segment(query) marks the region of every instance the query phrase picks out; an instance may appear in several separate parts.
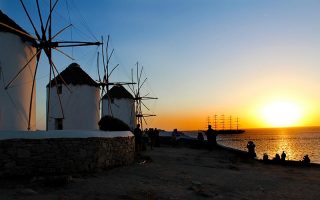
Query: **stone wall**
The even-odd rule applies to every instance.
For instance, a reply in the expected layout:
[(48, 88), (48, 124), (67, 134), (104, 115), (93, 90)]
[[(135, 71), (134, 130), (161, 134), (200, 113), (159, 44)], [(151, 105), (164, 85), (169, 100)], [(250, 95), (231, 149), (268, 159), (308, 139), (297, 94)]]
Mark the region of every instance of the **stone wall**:
[(131, 164), (134, 160), (134, 137), (129, 136), (127, 137), (101, 138), (59, 138), (37, 139), (12, 139), (0, 140), (0, 176), (28, 176), (49, 175), (72, 174), (77, 173), (94, 172), (102, 169)]

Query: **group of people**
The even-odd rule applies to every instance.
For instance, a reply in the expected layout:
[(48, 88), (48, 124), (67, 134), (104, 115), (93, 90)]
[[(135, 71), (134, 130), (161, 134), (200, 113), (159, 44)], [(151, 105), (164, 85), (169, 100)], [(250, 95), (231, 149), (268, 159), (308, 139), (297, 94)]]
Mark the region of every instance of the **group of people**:
[(183, 135), (183, 133), (179, 132), (178, 129), (174, 129), (171, 135), (171, 143), (173, 147), (176, 147), (178, 143), (177, 139), (178, 137)]
[(280, 161), (284, 162), (286, 159), (286, 153), (283, 151), (280, 158), (280, 155), (277, 153), (273, 159), (275, 161), (281, 162)]
[[(217, 133), (216, 131), (212, 129), (211, 125), (208, 125), (208, 127), (207, 131), (204, 132), (207, 138), (207, 145), (206, 147), (211, 150), (217, 146), (217, 140), (216, 142)], [(176, 147), (178, 144), (178, 139), (179, 137), (185, 135), (176, 129), (174, 129), (171, 135), (171, 143), (173, 147)], [(198, 148), (202, 148), (205, 147), (205, 141), (204, 137), (203, 132), (198, 132), (197, 140), (197, 144)]]
[[(272, 159), (272, 160), (276, 162), (285, 162), (286, 160), (286, 156), (287, 156), (284, 150), (281, 155), (281, 157), (278, 153), (274, 155), (276, 156)], [(310, 159), (308, 155), (309, 154), (306, 154), (301, 161), (303, 163), (308, 164), (310, 163)], [(268, 160), (269, 162), (269, 158), (267, 154), (265, 152), (263, 156), (263, 161), (267, 162)]]
[(141, 127), (140, 124), (137, 124), (137, 126), (134, 130), (133, 133), (135, 137), (135, 148), (136, 152), (139, 152), (143, 150), (146, 150), (147, 144), (149, 144), (151, 149), (156, 146), (160, 146), (159, 132), (157, 128), (151, 128), (147, 129), (143, 132), (140, 127)]
[(160, 147), (160, 141), (159, 132), (157, 128), (148, 128), (150, 129), (146, 129), (145, 132), (147, 134), (148, 138), (148, 142), (150, 146), (150, 147), (152, 151), (153, 147)]

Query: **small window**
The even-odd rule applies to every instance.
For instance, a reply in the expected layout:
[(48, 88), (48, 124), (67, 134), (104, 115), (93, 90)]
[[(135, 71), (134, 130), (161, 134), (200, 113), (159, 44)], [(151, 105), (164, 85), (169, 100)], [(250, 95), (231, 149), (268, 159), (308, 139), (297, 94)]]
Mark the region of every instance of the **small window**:
[(55, 118), (55, 130), (63, 130), (63, 118)]
[(58, 85), (57, 88), (57, 92), (58, 94), (62, 94), (62, 85)]

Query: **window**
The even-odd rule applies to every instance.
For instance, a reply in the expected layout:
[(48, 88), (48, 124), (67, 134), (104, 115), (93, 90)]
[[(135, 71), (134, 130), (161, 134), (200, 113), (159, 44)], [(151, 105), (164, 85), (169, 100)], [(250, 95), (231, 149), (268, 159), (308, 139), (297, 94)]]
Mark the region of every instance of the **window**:
[(55, 118), (55, 130), (63, 130), (63, 118)]
[(57, 92), (58, 94), (62, 94), (62, 85), (58, 85), (57, 88)]

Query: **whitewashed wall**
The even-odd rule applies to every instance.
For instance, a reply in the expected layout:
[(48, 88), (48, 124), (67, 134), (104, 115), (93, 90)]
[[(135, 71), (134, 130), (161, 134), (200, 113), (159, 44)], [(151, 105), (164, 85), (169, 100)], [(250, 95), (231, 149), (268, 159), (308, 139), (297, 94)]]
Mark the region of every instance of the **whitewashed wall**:
[[(33, 77), (35, 70), (36, 59), (33, 59), (13, 83), (8, 90), (3, 89), (9, 82), (31, 58), (36, 53), (36, 49), (32, 47), (29, 42), (23, 42), (20, 37), (14, 34), (6, 32), (0, 32), (0, 130), (16, 130), (20, 131), (24, 130), (28, 130), (29, 109)], [(34, 89), (31, 116), (31, 125), (30, 130), (36, 130), (36, 92)]]
[[(100, 95), (99, 88), (91, 86), (85, 85), (72, 85), (72, 84), (67, 86), (71, 89), (71, 94), (65, 85), (62, 85), (62, 93), (60, 96), (63, 107), (64, 116), (63, 123), (63, 130), (99, 130), (98, 123), (100, 119), (99, 112), (99, 107)], [(59, 99), (56, 90), (56, 86), (51, 88), (50, 106), (48, 126), (48, 130), (55, 130), (55, 118), (62, 118), (62, 114), (59, 102)], [(48, 87), (46, 92), (48, 93)], [(48, 95), (47, 96), (47, 102), (48, 100)]]
[(119, 119), (126, 123), (132, 129), (134, 129), (136, 126), (135, 109), (134, 104), (134, 100), (132, 99), (128, 99), (123, 98), (119, 99), (114, 99), (113, 103), (110, 103), (110, 107), (112, 112), (112, 115), (111, 114), (110, 110), (109, 112), (108, 99), (103, 99), (102, 104), (102, 116), (104, 116), (108, 115)]

